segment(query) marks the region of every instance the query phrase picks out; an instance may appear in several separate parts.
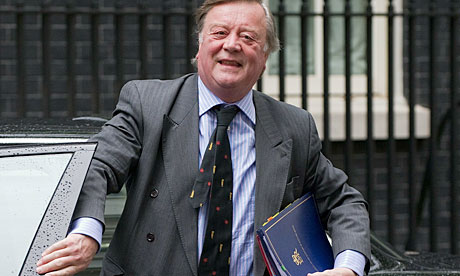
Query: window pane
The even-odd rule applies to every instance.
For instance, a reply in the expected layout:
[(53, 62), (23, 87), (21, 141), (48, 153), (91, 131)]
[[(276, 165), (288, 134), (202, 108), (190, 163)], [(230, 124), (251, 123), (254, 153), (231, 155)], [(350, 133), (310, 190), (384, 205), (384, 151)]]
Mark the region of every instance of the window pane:
[[(285, 51), (285, 72), (288, 74), (300, 74), (301, 62), (301, 21), (300, 16), (285, 16), (285, 41), (281, 46)], [(306, 36), (307, 38), (307, 65), (309, 74), (314, 74), (314, 69), (313, 59), (314, 53), (314, 45), (313, 41), (314, 33), (313, 17), (309, 17), (307, 24), (308, 28)], [(289, 1), (284, 1), (285, 10), (288, 12), (300, 13), (302, 1), (300, 0), (291, 0)], [(278, 61), (280, 53), (276, 52), (269, 57), (269, 74), (278, 74), (279, 70)], [(276, 13), (279, 8), (279, 0), (270, 0), (269, 5), (272, 12)], [(309, 0), (309, 10), (313, 11), (313, 0)], [(278, 17), (275, 17), (276, 23), (278, 27)]]
[(0, 215), (2, 222), (2, 227), (0, 227), (0, 248), (9, 250), (7, 255), (6, 253), (0, 261), (0, 267), (4, 268), (8, 268), (7, 272), (11, 275), (18, 275), (29, 248), (44, 214), (63, 174), (72, 156), (71, 152), (64, 154), (52, 154), (29, 156), (24, 156), (6, 157), (0, 158), (0, 183), (1, 187), (0, 200), (1, 204)]
[[(284, 1), (285, 11), (293, 13), (299, 13), (299, 15), (293, 16), (287, 16), (285, 22), (285, 43), (281, 46), (285, 49), (286, 61), (285, 68), (287, 74), (299, 75), (301, 63), (301, 24), (300, 15), (302, 0), (291, 0), (289, 1)], [(334, 15), (329, 18), (329, 72), (332, 74), (344, 74), (345, 70), (345, 15)], [(352, 16), (351, 21), (351, 50), (352, 74), (366, 74), (366, 18), (363, 16)], [(322, 36), (315, 36), (314, 28), (314, 24), (323, 24), (322, 16), (308, 17), (308, 28), (306, 36), (308, 48), (307, 57), (308, 74), (315, 74), (315, 70), (314, 66), (315, 58), (320, 58), (315, 62), (322, 62), (322, 57), (315, 53), (314, 44), (314, 39)], [(345, 13), (345, 0), (329, 0), (329, 9), (331, 13)], [(352, 13), (364, 13), (366, 10), (366, 0), (350, 0)], [(269, 59), (269, 74), (278, 74), (278, 53), (273, 53)], [(269, 0), (270, 9), (275, 13), (279, 10), (279, 0)], [(314, 5), (323, 5), (323, 0), (309, 0), (309, 11), (312, 13)], [(275, 21), (279, 22), (277, 16)]]
[[(345, 74), (345, 16), (330, 16), (329, 43), (329, 51), (330, 61), (329, 68), (331, 74)], [(366, 18), (362, 16), (351, 16), (351, 68), (352, 74), (366, 74)], [(335, 13), (345, 13), (345, 1), (341, 0), (330, 0), (330, 12)], [(354, 0), (350, 1), (352, 13), (362, 13), (366, 11), (366, 0)]]

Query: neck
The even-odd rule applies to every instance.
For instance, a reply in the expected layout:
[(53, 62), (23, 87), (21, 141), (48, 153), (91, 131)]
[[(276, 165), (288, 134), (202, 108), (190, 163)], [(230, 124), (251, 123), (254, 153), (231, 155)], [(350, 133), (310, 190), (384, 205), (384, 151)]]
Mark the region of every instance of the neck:
[(235, 90), (227, 90), (223, 91), (220, 89), (216, 90), (218, 91), (210, 90), (214, 95), (215, 95), (221, 99), (223, 101), (227, 103), (234, 103), (239, 101), (243, 98), (249, 93), (250, 89), (244, 92), (235, 92)]

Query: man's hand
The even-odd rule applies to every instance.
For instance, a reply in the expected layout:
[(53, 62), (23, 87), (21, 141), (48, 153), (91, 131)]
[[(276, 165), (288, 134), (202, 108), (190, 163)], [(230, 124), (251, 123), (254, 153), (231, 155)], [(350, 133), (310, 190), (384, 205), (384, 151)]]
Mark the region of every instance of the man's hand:
[(309, 273), (307, 276), (353, 276), (357, 275), (353, 272), (353, 270), (346, 268), (335, 268), (333, 269), (324, 271), (324, 272)]
[(51, 276), (60, 275), (73, 275), (87, 268), (98, 249), (98, 243), (93, 238), (79, 234), (70, 234), (68, 237), (52, 245), (42, 253), (42, 257), (37, 264), (37, 273)]

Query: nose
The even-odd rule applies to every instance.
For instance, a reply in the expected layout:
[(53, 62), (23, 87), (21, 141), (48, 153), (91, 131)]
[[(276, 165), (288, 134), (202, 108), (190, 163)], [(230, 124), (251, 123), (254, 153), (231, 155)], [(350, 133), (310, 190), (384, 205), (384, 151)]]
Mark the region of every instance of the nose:
[(236, 34), (234, 34), (232, 33), (225, 38), (225, 41), (223, 47), (226, 50), (232, 52), (240, 51), (241, 50), (241, 46), (239, 38), (240, 37)]

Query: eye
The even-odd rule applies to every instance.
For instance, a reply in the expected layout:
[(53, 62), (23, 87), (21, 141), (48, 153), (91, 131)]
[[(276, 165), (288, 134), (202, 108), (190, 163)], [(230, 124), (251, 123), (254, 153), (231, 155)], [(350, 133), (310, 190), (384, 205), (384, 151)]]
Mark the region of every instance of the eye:
[(214, 31), (210, 34), (213, 36), (217, 38), (222, 38), (226, 36), (227, 34), (228, 33), (224, 30), (218, 30)]
[(243, 39), (248, 42), (252, 42), (255, 41), (254, 37), (249, 34), (243, 34), (241, 35), (242, 39)]

